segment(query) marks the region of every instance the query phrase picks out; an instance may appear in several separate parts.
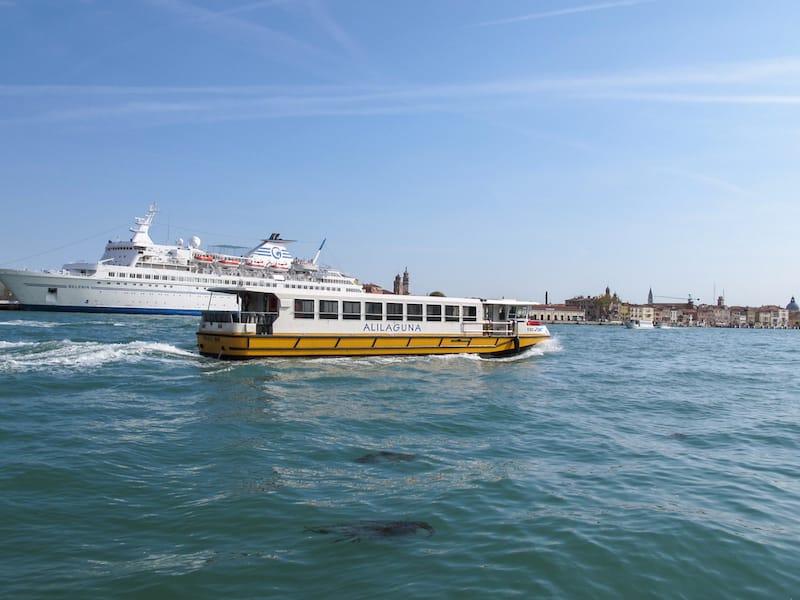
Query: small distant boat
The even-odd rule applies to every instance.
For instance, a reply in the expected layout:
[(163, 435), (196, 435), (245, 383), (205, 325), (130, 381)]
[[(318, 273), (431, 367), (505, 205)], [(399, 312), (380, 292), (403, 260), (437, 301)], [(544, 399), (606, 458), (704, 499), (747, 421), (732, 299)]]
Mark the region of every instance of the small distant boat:
[(673, 327), (667, 323), (662, 321), (659, 321), (655, 323), (655, 328), (662, 329), (670, 329)]
[(630, 319), (625, 322), (625, 326), (630, 329), (654, 329), (654, 322), (650, 319)]

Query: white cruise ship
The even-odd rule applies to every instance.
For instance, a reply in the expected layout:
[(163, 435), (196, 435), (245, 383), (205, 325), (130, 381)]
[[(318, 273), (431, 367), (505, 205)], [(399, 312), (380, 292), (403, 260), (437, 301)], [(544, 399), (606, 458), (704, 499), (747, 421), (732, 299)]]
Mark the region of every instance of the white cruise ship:
[(30, 310), (197, 315), (206, 310), (234, 310), (237, 305), (235, 296), (209, 293), (209, 288), (240, 286), (244, 287), (301, 288), (311, 285), (323, 289), (362, 292), (361, 286), (355, 278), (317, 265), (318, 253), (311, 261), (303, 261), (292, 257), (286, 247), (288, 241), (275, 234), (248, 252), (240, 256), (210, 252), (200, 249), (200, 238), (194, 237), (186, 243), (179, 239), (174, 245), (155, 244), (149, 236), (149, 230), (158, 209), (153, 204), (145, 217), (136, 218), (130, 241), (109, 241), (100, 260), (92, 263), (68, 263), (61, 270), (39, 271), (0, 269), (0, 279), (18, 300), (21, 309)]

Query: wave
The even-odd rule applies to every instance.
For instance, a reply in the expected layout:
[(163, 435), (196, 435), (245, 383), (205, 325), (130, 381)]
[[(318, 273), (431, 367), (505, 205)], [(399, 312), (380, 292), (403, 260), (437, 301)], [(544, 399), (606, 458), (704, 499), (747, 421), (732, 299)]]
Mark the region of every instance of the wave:
[(0, 326), (13, 326), (18, 327), (41, 328), (72, 327), (86, 327), (90, 326), (113, 327), (127, 327), (129, 323), (118, 321), (107, 321), (103, 320), (85, 321), (68, 321), (60, 322), (42, 321), (22, 319), (17, 319), (6, 321), (0, 321)]
[(59, 341), (33, 342), (0, 342), (0, 348), (11, 350), (0, 355), (0, 372), (7, 373), (50, 371), (61, 369), (70, 370), (99, 367), (108, 364), (151, 362), (172, 362), (176, 360), (189, 359), (194, 360), (199, 357), (194, 353), (173, 345), (158, 342), (136, 341), (121, 343), (75, 342), (67, 339)]
[(51, 328), (60, 326), (66, 324), (64, 323), (30, 320), (18, 319), (5, 321), (0, 321), (0, 326), (10, 326), (38, 328)]
[(391, 366), (438, 365), (468, 362), (505, 363), (523, 361), (553, 353), (561, 352), (563, 348), (557, 338), (551, 338), (523, 351), (516, 355), (499, 358), (485, 357), (475, 353), (407, 355), (353, 356), (325, 357), (287, 357), (259, 358), (246, 361), (218, 361), (212, 358), (203, 359), (207, 374), (216, 374), (234, 372), (256, 366), (268, 367), (281, 366), (296, 367), (301, 373), (305, 367), (321, 368), (330, 368), (338, 371), (345, 370), (357, 372), (361, 369), (366, 368)]

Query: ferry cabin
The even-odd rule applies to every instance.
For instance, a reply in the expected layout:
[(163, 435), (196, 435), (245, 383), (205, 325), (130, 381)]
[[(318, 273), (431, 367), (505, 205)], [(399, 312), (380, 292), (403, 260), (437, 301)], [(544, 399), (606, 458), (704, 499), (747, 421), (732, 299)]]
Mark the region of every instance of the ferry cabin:
[(234, 294), (238, 307), (236, 311), (204, 311), (197, 335), (200, 354), (212, 357), (234, 359), (285, 356), (347, 356), (476, 353), (488, 356), (504, 356), (517, 353), (549, 338), (547, 327), (531, 319), (533, 303), (510, 300), (374, 294), (362, 292), (332, 292), (316, 286), (300, 289), (267, 291), (250, 287), (211, 289), (213, 294)]

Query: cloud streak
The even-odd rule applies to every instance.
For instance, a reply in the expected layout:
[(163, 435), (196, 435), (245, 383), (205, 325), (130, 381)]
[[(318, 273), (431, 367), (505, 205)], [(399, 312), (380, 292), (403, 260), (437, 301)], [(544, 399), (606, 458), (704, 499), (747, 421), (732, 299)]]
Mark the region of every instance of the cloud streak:
[(485, 114), (504, 110), (529, 108), (534, 103), (558, 101), (615, 101), (684, 104), (795, 106), (800, 104), (800, 58), (787, 57), (778, 59), (696, 67), (586, 76), (496, 80), (429, 85), (365, 85), (269, 86), (136, 86), (0, 85), (0, 93), (6, 107), (0, 122), (63, 122), (97, 119), (124, 118), (198, 120), (227, 120), (357, 115), (361, 116), (442, 112)]
[(669, 175), (689, 180), (730, 193), (742, 196), (748, 196), (749, 192), (741, 186), (719, 177), (672, 167), (659, 167), (655, 171)]
[(315, 74), (328, 76), (332, 71), (341, 67), (339, 61), (328, 52), (285, 32), (263, 24), (243, 18), (239, 15), (262, 8), (279, 7), (291, 3), (286, 0), (267, 0), (234, 7), (219, 11), (213, 11), (184, 0), (147, 0), (148, 4), (164, 13), (170, 14), (187, 26), (203, 29), (213, 35), (225, 37), (258, 53), (271, 60), (294, 66)]
[(617, 1), (578, 6), (555, 10), (535, 13), (500, 19), (483, 22), (476, 24), (476, 26), (483, 27), (505, 25), (528, 21), (545, 19), (596, 11), (635, 6), (654, 2), (656, 0), (619, 0)]

